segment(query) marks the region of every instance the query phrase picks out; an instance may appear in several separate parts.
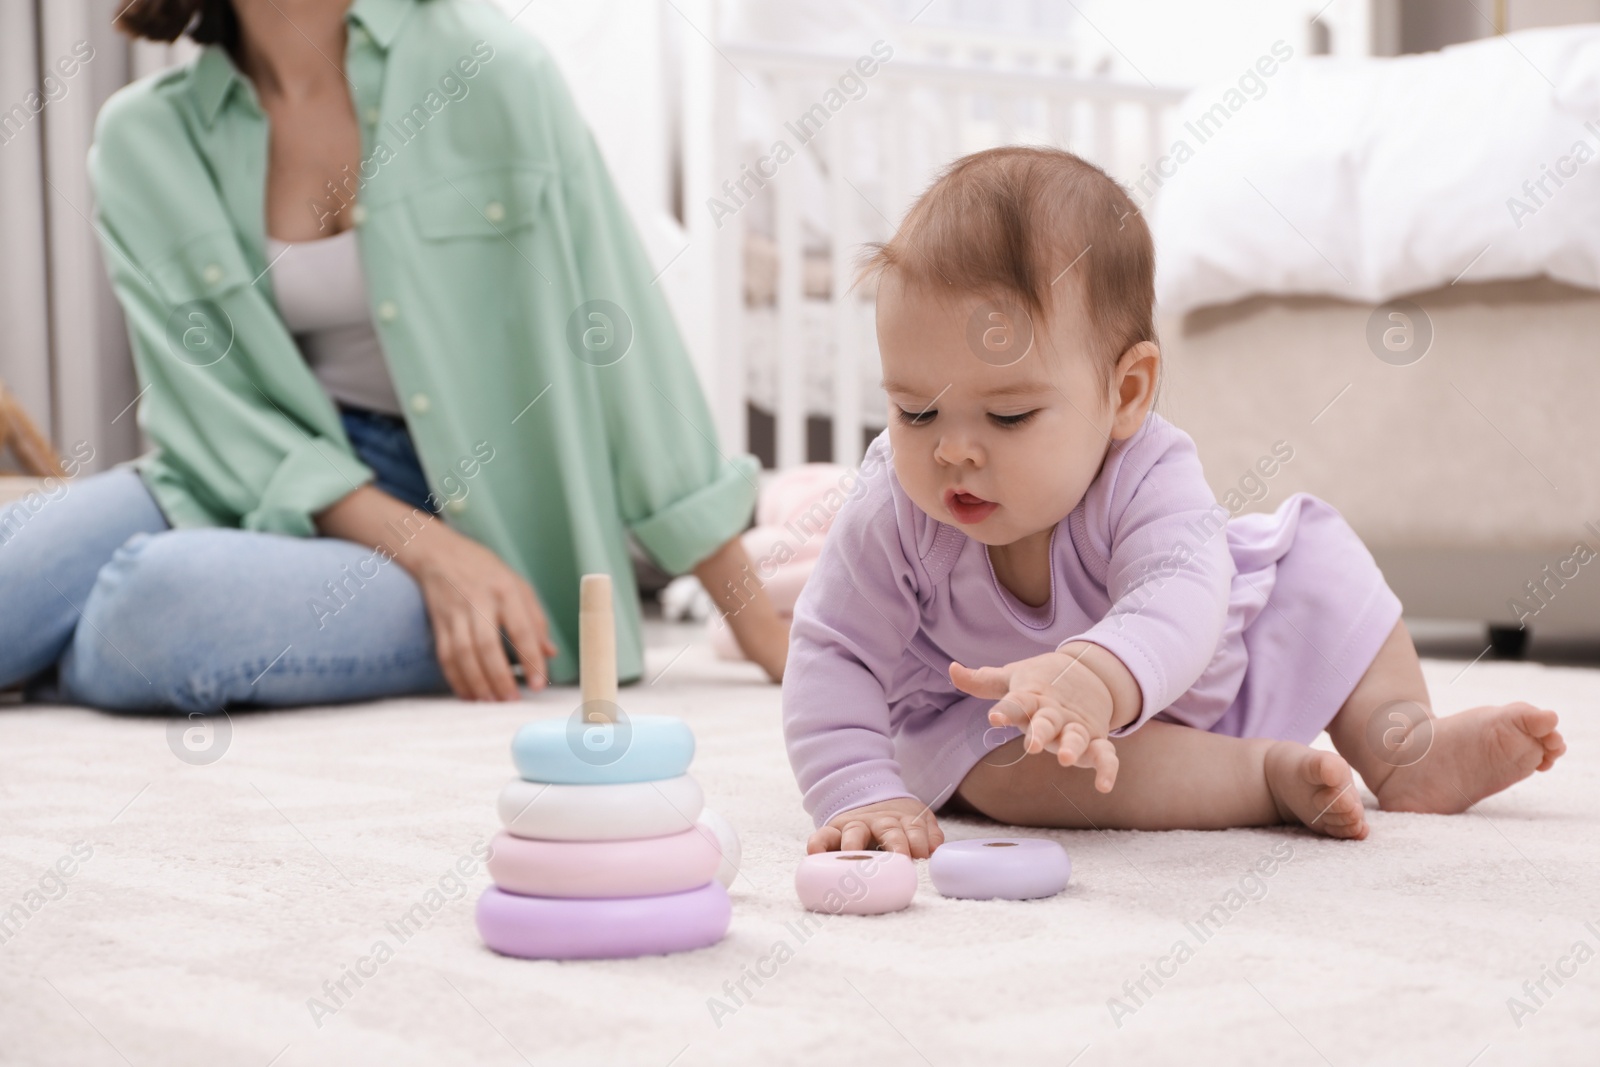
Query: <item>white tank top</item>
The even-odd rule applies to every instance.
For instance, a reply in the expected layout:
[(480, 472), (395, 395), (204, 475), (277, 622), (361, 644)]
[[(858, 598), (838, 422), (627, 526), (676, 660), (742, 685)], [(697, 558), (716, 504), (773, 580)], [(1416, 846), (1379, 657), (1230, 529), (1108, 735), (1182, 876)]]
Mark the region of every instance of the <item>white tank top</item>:
[(336, 235), (303, 242), (284, 242), (268, 236), (267, 249), (273, 290), (283, 319), (320, 384), (334, 400), (399, 416), (402, 412), (372, 319), (354, 228)]

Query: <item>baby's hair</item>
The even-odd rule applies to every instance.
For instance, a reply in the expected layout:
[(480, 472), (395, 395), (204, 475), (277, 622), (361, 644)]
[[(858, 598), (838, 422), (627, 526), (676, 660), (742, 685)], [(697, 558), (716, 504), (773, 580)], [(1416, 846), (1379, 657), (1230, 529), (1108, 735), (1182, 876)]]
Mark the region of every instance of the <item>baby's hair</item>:
[(1091, 335), (1090, 345), (1103, 388), (1107, 387), (1118, 357), (1136, 343), (1156, 340), (1154, 317), (1154, 249), (1147, 223), (1125, 190), (1100, 168), (1069, 152), (1046, 147), (1008, 146), (973, 153), (952, 162), (913, 205), (891, 240), (866, 244), (856, 281), (875, 280), (891, 269), (906, 283), (939, 291), (1015, 296), (1040, 326), (1048, 320), (1054, 285), (1070, 283)]

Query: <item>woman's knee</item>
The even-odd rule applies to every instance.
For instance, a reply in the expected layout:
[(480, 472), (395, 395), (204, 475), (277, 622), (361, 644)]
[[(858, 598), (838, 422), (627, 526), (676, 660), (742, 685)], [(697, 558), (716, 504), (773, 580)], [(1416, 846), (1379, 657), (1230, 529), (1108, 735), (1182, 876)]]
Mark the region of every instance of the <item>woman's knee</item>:
[(116, 469), (70, 481), (45, 479), (39, 489), (0, 510), (0, 589), (5, 589), (5, 611), (0, 613), (0, 685), (28, 677), (56, 662), (70, 642), (80, 619), (79, 613), (101, 569), (120, 544), (133, 535), (166, 529), (165, 521), (134, 470)]
[(55, 556), (80, 549), (107, 553), (133, 533), (161, 531), (168, 525), (138, 473), (130, 469), (117, 468), (69, 480), (45, 477), (34, 489), (0, 509), (0, 545), (8, 556), (30, 551)]
[[(363, 551), (348, 543), (327, 539), (295, 539), (235, 529), (178, 530), (127, 541), (101, 571), (84, 607), (84, 620), (61, 663), (63, 690), (70, 698), (101, 707), (129, 710), (161, 708), (207, 713), (235, 703), (286, 705), (430, 691), (442, 686), (421, 593), (406, 575), (362, 572)], [(365, 574), (357, 589), (342, 580)]]
[(95, 706), (123, 710), (174, 708), (187, 711), (213, 711), (221, 707), (204, 658), (208, 635), (190, 610), (195, 593), (205, 586), (206, 546), (197, 531), (172, 531), (155, 534), (136, 534), (116, 549), (99, 572), (82, 608), (82, 619), (60, 664), (60, 677), (67, 695)]

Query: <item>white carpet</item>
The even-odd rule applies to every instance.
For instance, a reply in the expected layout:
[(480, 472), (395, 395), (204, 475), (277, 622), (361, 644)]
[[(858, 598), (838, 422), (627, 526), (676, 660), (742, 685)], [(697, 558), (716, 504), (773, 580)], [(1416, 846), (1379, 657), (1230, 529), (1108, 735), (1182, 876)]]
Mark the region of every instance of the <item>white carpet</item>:
[[(470, 904), (488, 880), (477, 865), (457, 899), (430, 892), (495, 829), (494, 798), (511, 773), (507, 741), (525, 718), (571, 711), (575, 690), (549, 691), (518, 707), (423, 700), (233, 716), (232, 744), (216, 764), (192, 767), (169, 751), (165, 721), (60, 707), (0, 706), (0, 910), (23, 903), (0, 947), (0, 1062), (11, 1064), (307, 1065), (836, 1063), (1025, 1064), (1594, 1064), (1600, 1023), (1600, 720), (1600, 671), (1516, 664), (1427, 661), (1439, 711), (1520, 698), (1560, 710), (1571, 750), (1559, 766), (1457, 818), (1374, 813), (1367, 842), (1333, 842), (1287, 830), (1055, 834), (1074, 859), (1073, 884), (1063, 896), (1037, 903), (949, 902), (924, 883), (911, 910), (881, 918), (829, 917), (803, 941), (791, 878), (809, 828), (781, 746), (778, 693), (749, 666), (715, 662), (697, 628), (651, 625), (648, 683), (622, 690), (626, 710), (683, 715), (700, 739), (694, 772), (745, 841), (730, 936), (707, 951), (641, 960), (562, 964), (501, 959), (478, 943)], [(382, 942), (393, 951), (319, 1027), (308, 1003)], [(1125, 991), (1182, 939), (1193, 955), (1141, 996)], [(1229, 896), (1237, 907), (1203, 944), (1187, 924)], [(1247, 876), (1275, 847), (1293, 857), (1258, 882)], [(946, 819), (950, 837), (990, 836), (993, 826)], [(421, 903), (426, 926), (401, 941), (400, 917)], [(1575, 976), (1543, 980), (1547, 996), (1522, 988), (1556, 967)], [(66, 856), (63, 894), (46, 872)], [(1532, 1009), (1514, 1020), (1509, 997)]]

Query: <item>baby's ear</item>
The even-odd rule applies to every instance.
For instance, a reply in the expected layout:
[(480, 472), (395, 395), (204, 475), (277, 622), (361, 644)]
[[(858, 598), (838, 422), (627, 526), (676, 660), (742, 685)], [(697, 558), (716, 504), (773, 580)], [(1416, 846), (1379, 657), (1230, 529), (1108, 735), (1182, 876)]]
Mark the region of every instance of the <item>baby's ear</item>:
[(1159, 345), (1153, 341), (1141, 341), (1128, 348), (1119, 358), (1113, 374), (1113, 396), (1115, 403), (1115, 415), (1110, 435), (1116, 439), (1126, 439), (1138, 431), (1153, 404), (1160, 372), (1161, 356)]

